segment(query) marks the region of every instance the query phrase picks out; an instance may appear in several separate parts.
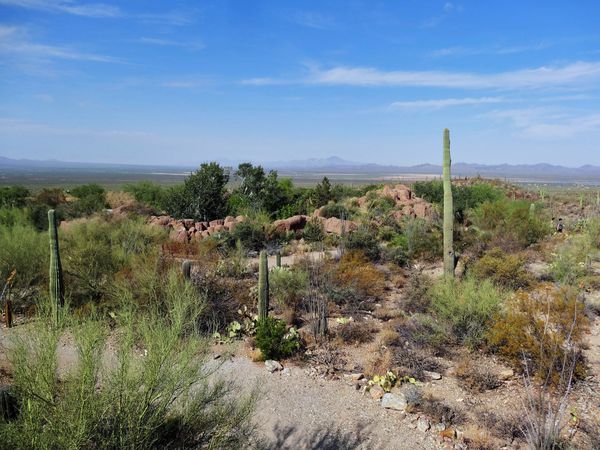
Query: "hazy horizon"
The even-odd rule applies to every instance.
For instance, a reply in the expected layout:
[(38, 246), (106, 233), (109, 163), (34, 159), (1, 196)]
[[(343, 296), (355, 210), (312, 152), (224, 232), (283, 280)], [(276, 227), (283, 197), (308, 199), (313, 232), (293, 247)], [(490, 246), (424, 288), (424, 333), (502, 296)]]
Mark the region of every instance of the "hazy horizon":
[(518, 6), (504, 2), (453, 1), (411, 2), (310, 2), (274, 1), (241, 2), (184, 0), (176, 2), (44, 0), (0, 0), (0, 155), (11, 158), (155, 165), (195, 165), (208, 160), (269, 162), (338, 156), (351, 161), (402, 166), (440, 163), (443, 127), (451, 130), (453, 161), (481, 164), (554, 164), (569, 167), (600, 164), (600, 32), (596, 23), (600, 13), (599, 2), (519, 2)]

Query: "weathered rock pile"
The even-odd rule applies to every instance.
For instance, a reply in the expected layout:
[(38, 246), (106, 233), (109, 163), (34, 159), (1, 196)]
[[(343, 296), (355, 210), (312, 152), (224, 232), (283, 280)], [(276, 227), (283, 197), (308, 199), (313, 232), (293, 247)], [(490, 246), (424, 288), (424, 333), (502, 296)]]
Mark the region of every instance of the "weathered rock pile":
[[(421, 198), (415, 196), (412, 190), (408, 187), (401, 184), (393, 186), (387, 185), (380, 190), (372, 191), (379, 196), (392, 198), (395, 202), (397, 210), (394, 215), (398, 220), (405, 216), (420, 218), (430, 218), (433, 212), (432, 205)], [(360, 207), (365, 206), (368, 202), (368, 196), (364, 196), (357, 199)]]
[[(167, 215), (151, 216), (149, 221), (151, 225), (159, 226), (169, 230), (171, 239), (177, 242), (188, 242), (194, 240), (199, 240), (218, 232), (233, 230), (237, 224), (245, 220), (246, 216), (228, 217), (208, 222), (198, 222), (191, 219), (175, 219)], [(336, 217), (327, 218), (322, 216), (323, 208), (318, 208), (312, 216), (302, 215), (297, 215), (284, 219), (273, 221), (273, 227), (275, 231), (285, 233), (303, 230), (310, 220), (314, 220), (320, 222), (326, 234), (341, 235), (355, 230), (359, 227), (356, 222), (349, 220), (342, 220)], [(406, 186), (399, 184), (395, 186), (387, 186), (375, 192), (379, 196), (392, 198), (395, 202), (397, 210), (392, 214), (399, 220), (406, 216), (425, 218), (432, 216), (432, 205), (417, 196)], [(365, 196), (356, 199), (360, 207), (366, 206), (369, 199)]]
[[(349, 220), (342, 220), (336, 217), (326, 218), (321, 216), (317, 209), (313, 215), (312, 220), (316, 220), (322, 225), (325, 232), (331, 234), (341, 235), (345, 232), (353, 231), (358, 228), (357, 223)], [(296, 231), (304, 229), (311, 217), (306, 215), (297, 215), (289, 218), (275, 221), (273, 225), (277, 231), (282, 232)]]
[(230, 231), (234, 229), (237, 224), (245, 220), (245, 216), (238, 216), (236, 217), (228, 216), (224, 219), (219, 219), (208, 222), (200, 222), (189, 219), (175, 219), (167, 215), (161, 216), (150, 216), (149, 225), (159, 226), (170, 231), (170, 238), (175, 241), (184, 243), (193, 240), (199, 240), (214, 234), (225, 230)]

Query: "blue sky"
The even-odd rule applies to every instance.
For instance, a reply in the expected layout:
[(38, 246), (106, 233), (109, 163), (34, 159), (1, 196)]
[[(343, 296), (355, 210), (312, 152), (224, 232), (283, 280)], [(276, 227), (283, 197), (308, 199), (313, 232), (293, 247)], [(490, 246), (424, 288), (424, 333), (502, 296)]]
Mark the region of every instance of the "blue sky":
[(451, 128), (454, 161), (485, 163), (524, 163), (547, 162), (573, 166), (600, 163), (600, 1), (424, 1), (274, 1), (165, 1), (147, 0), (94, 3), (75, 0), (0, 0), (0, 155), (8, 157), (153, 164), (192, 164), (215, 159), (270, 161), (338, 155), (350, 160), (405, 165), (440, 161), (443, 127)]

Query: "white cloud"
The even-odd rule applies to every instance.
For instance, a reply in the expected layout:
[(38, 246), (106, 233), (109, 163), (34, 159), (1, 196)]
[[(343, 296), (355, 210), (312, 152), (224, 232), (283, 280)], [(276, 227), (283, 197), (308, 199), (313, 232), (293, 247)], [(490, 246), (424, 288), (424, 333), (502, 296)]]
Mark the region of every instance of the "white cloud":
[(389, 105), (389, 109), (394, 110), (432, 109), (438, 109), (455, 106), (486, 104), (502, 103), (508, 101), (502, 97), (482, 97), (476, 98), (468, 97), (466, 98), (452, 98), (428, 100), (400, 101), (394, 102)]
[(124, 61), (113, 57), (92, 53), (78, 51), (74, 49), (62, 46), (58, 46), (35, 43), (30, 40), (26, 29), (21, 27), (14, 27), (0, 26), (0, 54), (7, 55), (28, 60), (33, 60), (37, 62), (47, 62), (54, 59), (71, 60), (87, 61), (109, 63), (123, 63)]
[(338, 86), (355, 86), (370, 87), (374, 86), (401, 87), (429, 87), (471, 89), (496, 89), (500, 90), (523, 89), (533, 89), (557, 87), (581, 87), (586, 83), (590, 84), (600, 82), (600, 62), (576, 62), (560, 66), (545, 66), (534, 68), (492, 73), (477, 73), (438, 71), (383, 71), (378, 69), (366, 67), (348, 67), (342, 66), (324, 70), (317, 68), (311, 69), (309, 75), (301, 79), (280, 79), (269, 77), (255, 78), (241, 81), (243, 84), (258, 85), (297, 84), (304, 84)]
[(178, 47), (187, 49), (192, 50), (200, 50), (206, 47), (200, 42), (190, 42), (178, 41), (167, 39), (156, 38), (148, 37), (143, 37), (139, 39), (140, 43), (152, 45)]
[(0, 4), (10, 6), (22, 7), (24, 8), (45, 11), (60, 13), (65, 13), (80, 16), (100, 18), (108, 18), (121, 16), (121, 12), (119, 8), (115, 6), (102, 3), (92, 3), (82, 4), (73, 0), (0, 0)]
[(304, 11), (298, 11), (291, 16), (291, 21), (299, 25), (311, 28), (318, 29), (327, 29), (331, 28), (335, 25), (335, 21), (330, 17), (326, 15), (316, 12)]
[(583, 135), (591, 132), (600, 131), (600, 113), (589, 113), (585, 114), (577, 113), (571, 113), (555, 107), (533, 107), (529, 108), (500, 110), (491, 111), (483, 116), (485, 117), (510, 123), (517, 129), (520, 136), (539, 140), (572, 138), (576, 136)]
[(197, 10), (189, 11), (184, 11), (175, 10), (162, 13), (146, 13), (136, 16), (142, 21), (148, 23), (175, 26), (183, 26), (191, 24), (195, 22), (195, 17), (198, 12)]
[(444, 48), (435, 50), (430, 53), (430, 56), (435, 57), (464, 56), (481, 55), (485, 54), (496, 55), (505, 55), (542, 50), (550, 47), (550, 45), (546, 43), (517, 46), (501, 46), (501, 45), (482, 47), (469, 47), (457, 46)]

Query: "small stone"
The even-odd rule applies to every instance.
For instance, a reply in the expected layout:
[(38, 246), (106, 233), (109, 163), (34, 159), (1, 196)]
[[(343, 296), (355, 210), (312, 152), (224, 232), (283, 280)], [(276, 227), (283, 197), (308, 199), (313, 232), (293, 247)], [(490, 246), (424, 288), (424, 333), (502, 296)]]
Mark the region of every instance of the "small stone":
[(424, 370), (423, 373), (425, 376), (433, 380), (439, 380), (442, 378), (441, 374), (437, 372), (429, 371)]
[(438, 423), (433, 426), (433, 430), (440, 433), (443, 432), (446, 428), (445, 424), (443, 423)]
[(344, 374), (344, 378), (354, 382), (361, 380), (364, 376), (364, 374), (362, 373), (353, 373), (349, 374)]
[(282, 375), (291, 376), (291, 370), (287, 367), (283, 369), (282, 374)]
[(387, 409), (391, 409), (399, 411), (404, 411), (407, 406), (407, 401), (403, 394), (399, 394), (385, 393), (382, 398), (381, 402), (381, 406)]
[(272, 373), (283, 369), (283, 367), (279, 362), (272, 360), (266, 360), (265, 362), (265, 366), (266, 370)]
[(213, 359), (216, 360), (221, 358), (221, 354), (217, 353), (216, 352), (213, 356)]
[(506, 381), (514, 377), (514, 370), (512, 369), (508, 369), (500, 371), (499, 376), (500, 380)]
[(417, 429), (422, 432), (425, 432), (429, 430), (431, 426), (429, 421), (425, 418), (424, 417), (420, 417), (417, 422)]
[(369, 391), (372, 398), (376, 400), (380, 400), (384, 395), (385, 393), (384, 389), (380, 386), (379, 385), (375, 385), (371, 387)]

